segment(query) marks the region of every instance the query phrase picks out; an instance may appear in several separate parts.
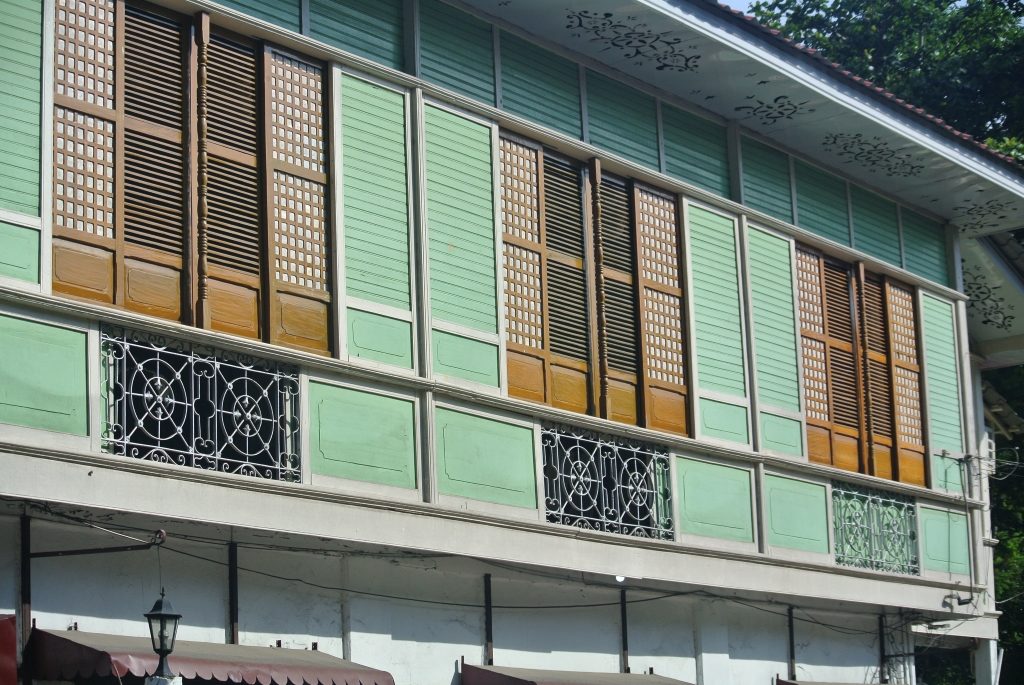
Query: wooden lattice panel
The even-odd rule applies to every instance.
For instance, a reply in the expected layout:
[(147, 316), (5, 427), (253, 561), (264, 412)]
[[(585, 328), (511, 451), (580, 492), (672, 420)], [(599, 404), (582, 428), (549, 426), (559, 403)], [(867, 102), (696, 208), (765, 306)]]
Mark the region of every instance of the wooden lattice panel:
[(102, 119), (61, 107), (55, 107), (53, 151), (54, 194), (53, 221), (56, 228), (83, 232), (105, 238), (115, 238), (114, 203), (114, 123)]
[(327, 258), (326, 213), (325, 188), (322, 184), (275, 170), (273, 184), (273, 226), (274, 274), (277, 281), (324, 292), (329, 291)]
[(503, 268), (505, 283), (506, 326), (507, 338), (510, 342), (536, 349), (542, 349), (544, 344), (541, 262), (541, 254), (510, 243), (505, 243), (503, 255)]
[(115, 106), (115, 0), (57, 0), (55, 8), (55, 41), (54, 70), (56, 94), (113, 110)]
[(918, 372), (898, 366), (894, 369), (895, 381), (894, 393), (897, 422), (897, 437), (900, 441), (917, 445), (923, 445), (923, 433), (920, 390), (920, 378)]
[(679, 265), (676, 208), (674, 199), (640, 189), (638, 193), (637, 218), (637, 227), (640, 246), (640, 259), (641, 277), (646, 280), (673, 288), (679, 287)]
[(804, 338), (802, 342), (802, 354), (805, 398), (808, 418), (826, 422), (831, 420), (830, 416), (828, 396), (828, 385), (825, 343), (814, 339)]
[(797, 250), (797, 269), (800, 309), (800, 323), (802, 331), (824, 335), (824, 320), (823, 315), (820, 260), (817, 255), (801, 250)]
[(540, 242), (538, 153), (533, 148), (502, 137), (500, 149), (501, 193), (501, 212), (504, 234), (532, 242)]
[(270, 61), (271, 152), (274, 159), (317, 173), (325, 173), (325, 147), (323, 123), (322, 70), (318, 67), (283, 54), (274, 52)]
[(685, 363), (683, 343), (682, 309), (680, 298), (673, 295), (645, 287), (644, 294), (645, 309), (643, 322), (647, 373), (651, 379), (679, 385), (685, 385)]
[(909, 289), (890, 283), (889, 290), (890, 324), (892, 351), (897, 362), (901, 363), (917, 365), (918, 361), (915, 316), (914, 295)]

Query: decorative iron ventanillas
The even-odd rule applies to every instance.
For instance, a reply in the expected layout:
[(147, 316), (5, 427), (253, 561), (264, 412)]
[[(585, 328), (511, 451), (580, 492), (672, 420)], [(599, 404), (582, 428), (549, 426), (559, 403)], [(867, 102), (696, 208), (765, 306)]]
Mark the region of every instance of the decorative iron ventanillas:
[(654, 539), (673, 539), (673, 528), (668, 449), (559, 425), (547, 425), (542, 428), (546, 520), (564, 525)]
[(247, 356), (138, 332), (104, 327), (100, 338), (104, 371), (105, 422), (102, 439), (105, 451), (128, 457), (256, 477), (294, 482), (300, 480), (298, 400), (299, 384), (297, 369)]
[(913, 575), (918, 574), (920, 566), (918, 544), (916, 506), (912, 498), (833, 481), (832, 488), (836, 564), (879, 571)]

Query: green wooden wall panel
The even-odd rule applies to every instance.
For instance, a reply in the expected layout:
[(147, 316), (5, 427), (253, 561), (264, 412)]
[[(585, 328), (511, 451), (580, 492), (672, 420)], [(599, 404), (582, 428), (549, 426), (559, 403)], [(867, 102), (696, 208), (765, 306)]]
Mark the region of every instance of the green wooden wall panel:
[(899, 229), (897, 209), (895, 204), (877, 195), (856, 186), (851, 186), (851, 199), (853, 226), (853, 247), (876, 258), (897, 266), (901, 265)]
[(962, 462), (958, 459), (947, 457), (938, 454), (931, 457), (932, 486), (937, 489), (958, 494), (964, 494)]
[(756, 228), (751, 227), (748, 233), (748, 265), (750, 277), (751, 301), (756, 355), (755, 370), (759, 401), (766, 406), (795, 411), (800, 410), (800, 392), (794, 286), (791, 256), (791, 245), (789, 240)]
[(427, 221), (429, 241), (430, 299), (434, 318), (486, 332), (497, 333), (495, 238), (493, 196), (491, 128), (429, 105), (425, 112)]
[(743, 199), (745, 205), (781, 220), (792, 223), (793, 219), (789, 161), (787, 154), (747, 138), (742, 138), (741, 145)]
[(40, 235), (39, 231), (6, 223), (0, 221), (0, 276), (6, 277), (33, 283), (39, 283)]
[(296, 32), (300, 31), (300, 0), (215, 0), (220, 4), (251, 16)]
[(922, 547), (923, 566), (927, 570), (960, 575), (969, 575), (970, 556), (969, 551), (968, 525), (966, 515), (925, 507), (920, 507), (919, 514), (922, 537)]
[(435, 330), (432, 337), (434, 370), (436, 374), (451, 376), (497, 387), (500, 381), (499, 372), (499, 348), (495, 345), (455, 335), (442, 331)]
[(901, 212), (905, 264), (905, 268), (915, 274), (944, 285), (950, 284), (946, 235), (944, 227), (940, 224), (904, 208)]
[(603, 75), (587, 70), (586, 75), (586, 91), (589, 143), (623, 157), (654, 169), (659, 169), (659, 150), (656, 105), (653, 97)]
[(320, 41), (393, 68), (400, 69), (404, 67), (403, 38), (403, 21), (402, 0), (310, 0), (310, 35)]
[(438, 0), (420, 0), (420, 77), (456, 92), (491, 105), (495, 104), (494, 52), (492, 30), (489, 24)]
[(773, 451), (796, 456), (804, 456), (803, 444), (804, 425), (799, 419), (775, 415), (768, 412), (761, 411), (759, 416), (760, 424), (760, 449)]
[(844, 181), (821, 170), (798, 161), (795, 164), (795, 180), (797, 207), (797, 222), (800, 227), (833, 241), (845, 245), (850, 245), (850, 228), (846, 185)]
[(734, 223), (731, 219), (696, 206), (690, 206), (688, 213), (690, 240), (690, 253), (695, 321), (698, 380), (701, 388), (715, 390), (741, 397), (746, 397), (746, 388), (736, 243)]
[(311, 382), (309, 386), (310, 434), (310, 456), (314, 484), (318, 475), (349, 479), (406, 488), (416, 488), (415, 406), (412, 400), (379, 395), (367, 392), (320, 383)]
[(83, 436), (88, 434), (87, 339), (86, 333), (7, 316), (0, 316), (0, 396), (0, 422), (40, 429)]
[(42, 2), (38, 0), (6, 0), (3, 9), (3, 19), (0, 31), (0, 84), (0, 152), (0, 208), (36, 217), (40, 215), (41, 109)]
[(350, 76), (342, 79), (342, 168), (346, 286), (348, 296), (358, 298), (407, 310), (411, 309), (408, 195), (404, 95)]
[(724, 197), (730, 197), (730, 180), (727, 135), (725, 127), (679, 109), (662, 104), (662, 119), (666, 172), (672, 176)]
[(502, 32), (500, 36), (502, 107), (512, 113), (577, 138), (582, 135), (579, 70), (576, 64), (514, 35)]
[(826, 495), (826, 486), (768, 474), (765, 478), (765, 502), (767, 521), (767, 542), (772, 546), (824, 554), (829, 553), (829, 540)]
[(676, 457), (676, 490), (678, 498), (677, 509), (681, 533), (744, 542), (753, 542), (753, 514), (751, 504), (751, 474), (749, 470), (684, 458)]
[(923, 297), (922, 315), (923, 319), (923, 354), (925, 366), (924, 370), (927, 387), (927, 413), (930, 443), (929, 448), (933, 454), (946, 450), (955, 454), (963, 453), (963, 430), (961, 418), (961, 400), (954, 312), (953, 305), (926, 293)]
[(348, 342), (348, 355), (353, 358), (360, 358), (384, 363), (403, 368), (413, 368), (413, 358), (412, 324), (408, 321), (398, 320), (375, 313), (352, 309), (348, 309), (347, 316)]
[(748, 407), (703, 397), (699, 399), (700, 431), (700, 437), (714, 438), (749, 445), (750, 439), (748, 412)]
[(436, 451), (438, 462), (438, 489), (442, 494), (519, 507), (535, 508), (537, 503), (533, 431), (529, 428), (438, 407), (436, 414)]

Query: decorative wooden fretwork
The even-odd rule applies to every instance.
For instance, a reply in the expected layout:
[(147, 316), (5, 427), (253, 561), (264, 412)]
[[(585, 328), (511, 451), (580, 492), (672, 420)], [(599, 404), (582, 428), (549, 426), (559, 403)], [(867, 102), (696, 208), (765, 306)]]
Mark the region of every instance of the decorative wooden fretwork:
[(115, 143), (113, 122), (58, 106), (55, 110), (54, 133), (54, 196), (53, 219), (56, 228), (68, 231), (77, 231), (104, 238), (115, 239)]
[(115, 0), (55, 0), (55, 64), (54, 83), (56, 96), (77, 100), (103, 109), (115, 109), (115, 56), (116, 46), (115, 31), (116, 25)]

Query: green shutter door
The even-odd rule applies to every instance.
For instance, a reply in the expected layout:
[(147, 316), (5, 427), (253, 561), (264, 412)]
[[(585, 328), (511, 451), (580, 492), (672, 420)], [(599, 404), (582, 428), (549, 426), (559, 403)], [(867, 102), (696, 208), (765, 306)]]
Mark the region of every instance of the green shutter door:
[[(964, 439), (961, 415), (962, 402), (961, 398), (958, 349), (953, 304), (928, 294), (924, 294), (922, 311), (923, 323), (923, 350), (927, 396), (929, 451), (933, 455), (945, 449), (955, 456), (963, 453)], [(933, 466), (940, 460), (932, 459)]]
[(940, 223), (932, 221), (906, 209), (901, 209), (905, 263), (905, 268), (913, 273), (943, 285), (949, 285), (949, 276), (946, 237), (944, 228)]
[(842, 180), (823, 171), (800, 162), (795, 162), (795, 180), (798, 222), (799, 226), (820, 236), (844, 245), (850, 245), (850, 228), (846, 185)]
[(458, 93), (491, 105), (495, 104), (494, 58), (492, 30), (490, 25), (480, 20), (438, 0), (420, 0), (420, 63), (421, 77)]
[[(430, 301), (435, 330), (433, 337), (435, 372), (493, 385), (498, 383), (496, 267), (491, 128), (434, 106), (425, 107), (427, 226), (429, 249)], [(438, 332), (438, 324), (451, 324), (465, 331), (468, 338), (450, 330)]]
[(897, 266), (901, 265), (899, 226), (896, 205), (875, 194), (855, 186), (851, 186), (851, 195), (854, 247), (859, 250), (876, 258)]
[(6, 0), (0, 35), (0, 90), (4, 95), (0, 100), (0, 156), (3, 160), (0, 170), (0, 208), (35, 217), (40, 216), (41, 76), (42, 1), (38, 0)]
[(512, 113), (577, 138), (581, 138), (581, 109), (579, 79), (579, 70), (576, 64), (513, 35), (504, 32), (500, 35), (502, 107)]
[(653, 169), (659, 169), (659, 161), (656, 105), (653, 97), (629, 87), (622, 83), (588, 70), (586, 74), (586, 83), (589, 143)]
[(662, 105), (662, 114), (666, 171), (669, 175), (724, 197), (730, 197), (730, 187), (727, 138), (725, 127), (670, 106)]
[(403, 68), (403, 17), (401, 0), (310, 0), (310, 35), (320, 41), (396, 69)]
[(693, 304), (697, 375), (699, 389), (697, 437), (709, 437), (747, 444), (749, 440), (749, 429), (736, 227), (733, 219), (691, 204), (688, 208), (689, 251), (691, 266), (691, 295)]
[(803, 426), (800, 416), (800, 390), (791, 241), (763, 230), (751, 227), (748, 232), (748, 261), (755, 356), (754, 370), (757, 387), (761, 449), (802, 456)]
[(747, 138), (743, 138), (741, 144), (743, 199), (745, 205), (786, 222), (792, 223), (793, 217), (789, 162), (788, 156), (782, 152)]

